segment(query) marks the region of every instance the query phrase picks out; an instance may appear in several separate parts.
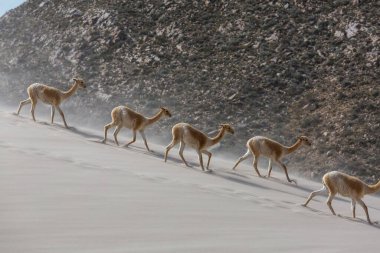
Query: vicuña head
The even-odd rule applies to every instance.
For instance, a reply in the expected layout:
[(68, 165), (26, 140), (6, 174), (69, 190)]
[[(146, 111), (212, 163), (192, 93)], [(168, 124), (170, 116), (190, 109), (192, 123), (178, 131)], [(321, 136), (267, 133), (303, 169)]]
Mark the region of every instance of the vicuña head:
[(234, 129), (228, 124), (220, 124), (221, 129), (223, 129), (223, 130), (232, 134), (234, 134)]
[(172, 115), (168, 109), (164, 107), (161, 107), (160, 109), (163, 113), (165, 116), (169, 117), (173, 116)]
[(298, 139), (297, 140), (301, 141), (303, 145), (304, 143), (304, 145), (311, 146), (312, 144), (312, 142), (307, 138), (309, 137), (304, 136), (300, 136), (296, 138)]
[(86, 85), (84, 81), (82, 80), (84, 79), (77, 78), (73, 78), (73, 80), (75, 83), (76, 84), (81, 88), (86, 88)]

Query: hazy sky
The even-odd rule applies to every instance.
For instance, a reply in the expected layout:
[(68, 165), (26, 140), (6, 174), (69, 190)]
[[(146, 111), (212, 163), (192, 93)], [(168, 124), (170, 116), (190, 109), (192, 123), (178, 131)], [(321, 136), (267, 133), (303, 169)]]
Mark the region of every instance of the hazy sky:
[(27, 0), (0, 0), (0, 16), (2, 16), (5, 12), (18, 6), (22, 3), (26, 1)]

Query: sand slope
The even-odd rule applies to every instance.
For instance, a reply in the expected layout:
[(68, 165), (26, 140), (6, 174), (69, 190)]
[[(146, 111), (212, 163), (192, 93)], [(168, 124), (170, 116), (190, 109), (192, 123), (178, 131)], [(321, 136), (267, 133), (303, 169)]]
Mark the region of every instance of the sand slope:
[[(35, 124), (25, 112), (21, 118), (3, 110), (0, 114), (0, 253), (32, 252), (77, 252), (84, 253), (108, 252), (277, 252), (373, 252), (378, 246), (379, 225), (371, 226), (366, 223), (363, 210), (358, 205), (357, 210), (358, 219), (352, 220), (349, 200), (336, 199), (332, 204), (341, 217), (332, 216), (324, 202), (326, 197), (318, 197), (310, 203), (310, 209), (298, 205), (304, 202), (310, 191), (321, 188), (320, 184), (298, 178), (298, 186), (288, 184), (283, 173), (275, 172), (270, 180), (256, 177), (249, 162), (243, 163), (235, 174), (231, 169), (233, 162), (214, 158), (210, 163), (214, 173), (202, 173), (197, 165), (197, 158), (192, 151), (184, 155), (197, 166), (189, 169), (180, 163), (176, 149), (171, 150), (169, 162), (165, 164), (162, 157), (163, 147), (150, 143), (153, 153), (146, 152), (140, 139), (131, 148), (117, 148), (110, 139), (109, 145), (100, 144), (101, 134), (88, 131), (62, 128), (58, 118), (58, 124), (52, 126), (41, 121)], [(380, 220), (380, 203), (379, 198), (368, 196), (363, 200), (367, 203), (372, 221)], [(289, 166), (290, 176), (294, 178), (290, 162)]]

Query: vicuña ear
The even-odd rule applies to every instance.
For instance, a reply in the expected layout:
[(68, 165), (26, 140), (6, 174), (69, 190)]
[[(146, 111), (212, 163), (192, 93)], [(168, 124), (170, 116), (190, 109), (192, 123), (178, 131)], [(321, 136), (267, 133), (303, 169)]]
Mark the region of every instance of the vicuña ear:
[(74, 81), (78, 81), (78, 79), (77, 78), (73, 78)]

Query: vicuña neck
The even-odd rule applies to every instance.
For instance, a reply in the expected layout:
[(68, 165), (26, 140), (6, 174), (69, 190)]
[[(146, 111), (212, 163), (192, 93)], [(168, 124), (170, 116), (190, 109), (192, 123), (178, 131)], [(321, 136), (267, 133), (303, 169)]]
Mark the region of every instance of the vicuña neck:
[(295, 151), (301, 146), (302, 142), (300, 140), (296, 140), (298, 141), (293, 145), (289, 147), (286, 147), (285, 149), (285, 153), (288, 154), (293, 153)]
[(215, 137), (211, 138), (211, 145), (215, 145), (215, 144), (219, 143), (224, 136), (225, 132), (224, 128), (222, 128)]
[(153, 117), (147, 118), (146, 126), (150, 125), (154, 123), (160, 119), (163, 113), (163, 111), (161, 110), (157, 113)]
[(70, 89), (68, 91), (64, 92), (63, 93), (63, 99), (66, 99), (74, 94), (78, 88), (78, 84), (76, 83), (74, 83)]
[(379, 191), (380, 191), (380, 181), (376, 184), (372, 185), (368, 185), (367, 193), (370, 194), (375, 193)]

